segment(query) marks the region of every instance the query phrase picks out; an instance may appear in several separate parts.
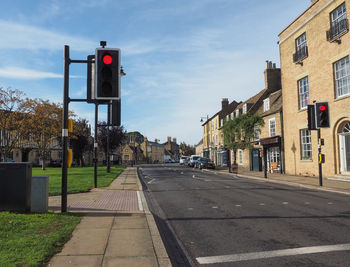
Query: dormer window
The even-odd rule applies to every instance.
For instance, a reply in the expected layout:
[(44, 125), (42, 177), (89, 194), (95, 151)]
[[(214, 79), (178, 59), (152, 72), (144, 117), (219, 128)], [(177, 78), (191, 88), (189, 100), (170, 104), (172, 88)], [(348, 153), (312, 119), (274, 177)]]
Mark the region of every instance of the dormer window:
[(263, 100), (264, 108), (264, 112), (268, 111), (270, 108), (270, 103), (269, 98), (267, 98)]
[(243, 114), (246, 114), (247, 112), (247, 104), (244, 104), (243, 107)]

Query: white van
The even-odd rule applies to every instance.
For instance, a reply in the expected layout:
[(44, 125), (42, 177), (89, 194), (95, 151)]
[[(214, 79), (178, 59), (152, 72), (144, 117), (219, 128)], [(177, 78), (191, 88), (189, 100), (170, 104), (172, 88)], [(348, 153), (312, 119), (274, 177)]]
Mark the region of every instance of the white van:
[(188, 164), (188, 166), (193, 167), (194, 167), (196, 162), (197, 162), (200, 157), (199, 155), (191, 155), (190, 160)]

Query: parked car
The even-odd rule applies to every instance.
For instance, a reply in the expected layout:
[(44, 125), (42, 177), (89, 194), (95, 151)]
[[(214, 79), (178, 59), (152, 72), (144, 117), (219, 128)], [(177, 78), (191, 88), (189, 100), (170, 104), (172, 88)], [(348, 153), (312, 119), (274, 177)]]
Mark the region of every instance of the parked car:
[(53, 160), (50, 162), (50, 166), (53, 167), (61, 167), (62, 165), (63, 160), (61, 159), (55, 159), (57, 160)]
[(205, 168), (210, 169), (215, 169), (215, 163), (210, 160), (211, 159), (200, 157), (197, 161), (195, 165), (195, 167), (201, 169)]
[(179, 164), (182, 165), (187, 165), (189, 161), (189, 157), (187, 156), (182, 156), (180, 159)]
[(195, 164), (199, 158), (202, 158), (198, 155), (191, 155), (188, 165), (190, 167), (194, 167), (195, 165)]

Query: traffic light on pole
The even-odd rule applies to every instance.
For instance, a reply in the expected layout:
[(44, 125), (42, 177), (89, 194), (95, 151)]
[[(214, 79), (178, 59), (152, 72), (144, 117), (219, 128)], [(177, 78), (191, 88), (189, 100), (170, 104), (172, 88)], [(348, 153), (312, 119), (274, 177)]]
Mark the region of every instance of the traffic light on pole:
[(329, 113), (329, 109), (328, 102), (316, 102), (315, 105), (315, 110), (316, 124), (316, 128), (329, 128), (330, 126)]
[(120, 100), (120, 49), (112, 48), (96, 48), (95, 61), (95, 99), (100, 100)]

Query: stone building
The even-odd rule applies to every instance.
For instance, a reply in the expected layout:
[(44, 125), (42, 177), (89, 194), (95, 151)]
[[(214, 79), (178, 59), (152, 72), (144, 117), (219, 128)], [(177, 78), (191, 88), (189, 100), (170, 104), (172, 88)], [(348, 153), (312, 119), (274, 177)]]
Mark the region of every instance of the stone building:
[(350, 51), (350, 39), (347, 10), (350, 6), (350, 0), (313, 0), (307, 9), (279, 34), (279, 41), (281, 61), (284, 128), (285, 140), (285, 171), (289, 174), (312, 176), (318, 176), (318, 145), (317, 130), (308, 131), (307, 114), (307, 105), (316, 102), (328, 101), (329, 105), (330, 127), (321, 129), (321, 136), (324, 140), (321, 153), (325, 154), (325, 162), (323, 166), (323, 176), (343, 175), (342, 179), (350, 176), (350, 65), (349, 61)]
[(164, 163), (164, 149), (165, 151), (164, 145), (159, 143), (157, 139), (153, 142), (148, 140), (145, 136), (144, 138), (144, 140), (141, 144), (141, 148), (143, 152), (143, 155), (147, 163)]

